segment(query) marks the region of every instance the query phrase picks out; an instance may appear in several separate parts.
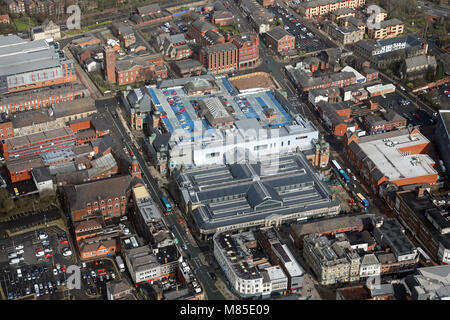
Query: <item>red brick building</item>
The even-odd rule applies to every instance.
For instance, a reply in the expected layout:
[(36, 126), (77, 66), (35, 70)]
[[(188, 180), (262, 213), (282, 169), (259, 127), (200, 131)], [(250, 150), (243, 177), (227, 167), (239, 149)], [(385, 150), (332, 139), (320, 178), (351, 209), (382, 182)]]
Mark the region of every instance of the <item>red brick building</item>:
[(115, 70), (116, 74), (117, 84), (122, 85), (142, 81), (155, 79), (159, 77), (163, 79), (167, 77), (167, 69), (164, 64), (162, 56), (159, 53), (154, 55), (148, 55), (135, 57), (117, 61)]
[(259, 36), (255, 33), (241, 33), (241, 34), (233, 36), (230, 41), (232, 43), (238, 48), (238, 68), (241, 69), (254, 67), (258, 63), (259, 59)]
[(84, 36), (84, 37), (73, 40), (72, 40), (71, 44), (75, 46), (77, 46), (81, 48), (88, 47), (86, 46), (98, 45), (101, 43), (100, 39), (97, 38), (92, 36)]
[(231, 11), (223, 10), (221, 11), (215, 11), (212, 18), (212, 23), (216, 25), (223, 26), (232, 25), (234, 22), (234, 16)]
[(104, 46), (104, 65), (105, 79), (110, 83), (116, 83), (116, 74), (115, 70), (116, 62), (116, 52), (114, 48), (110, 46), (106, 46), (105, 48)]
[(0, 15), (0, 23), (6, 24), (10, 24), (10, 18), (8, 14), (2, 14), (4, 15)]
[(226, 43), (213, 45), (206, 47), (200, 49), (199, 56), (199, 60), (207, 70), (213, 73), (221, 73), (230, 72), (234, 71), (238, 69), (238, 48), (232, 43), (228, 42)]
[(19, 14), (20, 13), (25, 13), (25, 1), (21, 0), (5, 0), (5, 2), (8, 8), (8, 11), (11, 13)]
[(76, 99), (90, 96), (89, 90), (82, 85), (77, 83), (71, 85), (61, 86), (61, 88), (42, 88), (31, 96), (27, 93), (17, 93), (10, 96), (0, 97), (0, 112), (6, 112), (11, 113), (21, 111), (36, 109), (67, 101), (71, 101)]
[(196, 43), (202, 46), (207, 46), (220, 43), (224, 43), (225, 39), (218, 31), (218, 27), (208, 22), (203, 20), (198, 19), (191, 23), (188, 27), (187, 35), (193, 39), (195, 39)]
[(169, 12), (160, 8), (159, 4), (155, 3), (156, 4), (152, 4), (136, 8), (136, 13), (132, 15), (131, 19), (138, 25), (168, 21), (172, 19), (172, 14)]
[(0, 121), (0, 140), (6, 139), (12, 137), (14, 137), (14, 132), (13, 128), (12, 121), (8, 120), (1, 122), (1, 118)]
[(23, 158), (15, 160), (11, 160), (6, 162), (6, 170), (13, 184), (14, 183), (32, 179), (31, 173), (32, 169), (44, 166), (44, 163), (40, 157), (40, 156), (36, 155), (31, 157)]
[(50, 151), (65, 148), (74, 145), (76, 140), (74, 132), (68, 127), (64, 127), (55, 129), (24, 136), (14, 137), (6, 139), (0, 146), (0, 148), (3, 153), (5, 160), (25, 157)]
[(349, 132), (344, 136), (344, 151), (349, 161), (360, 174), (371, 186), (374, 191), (378, 192), (380, 185), (385, 182), (389, 181), (399, 186), (426, 183), (433, 185), (437, 182), (438, 173), (433, 167), (436, 163), (427, 155), (431, 145), (429, 140), (421, 134), (419, 130), (409, 125), (407, 128), (363, 137), (358, 137), (356, 134)]
[(34, 15), (42, 14), (46, 13), (46, 9), (45, 4), (43, 1), (37, 0), (25, 0), (25, 10), (27, 14), (31, 16)]
[(104, 52), (105, 58), (104, 62), (105, 78), (110, 83), (115, 83), (122, 85), (148, 80), (167, 77), (167, 69), (164, 65), (162, 55), (159, 54), (135, 56), (136, 57), (128, 56), (119, 60), (116, 59), (116, 54), (114, 49), (110, 47), (106, 47)]
[(141, 182), (140, 176), (140, 168), (135, 166), (131, 168), (132, 175), (117, 176), (111, 178), (92, 181), (76, 185), (68, 185), (63, 187), (65, 195), (66, 205), (74, 222), (83, 220), (99, 213), (101, 213), (105, 221), (114, 217), (120, 217), (126, 214), (126, 209), (132, 187)]
[(276, 52), (279, 53), (287, 51), (295, 48), (295, 37), (293, 36), (281, 27), (278, 26), (273, 28), (265, 34), (266, 45)]

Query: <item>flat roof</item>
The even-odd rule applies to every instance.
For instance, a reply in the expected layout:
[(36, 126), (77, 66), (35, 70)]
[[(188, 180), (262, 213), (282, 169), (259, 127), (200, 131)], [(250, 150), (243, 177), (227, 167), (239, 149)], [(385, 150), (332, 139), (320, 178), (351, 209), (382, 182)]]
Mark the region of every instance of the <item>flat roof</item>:
[[(213, 133), (214, 130), (208, 121), (199, 121), (197, 103), (200, 101), (214, 97), (223, 97), (230, 110), (233, 115), (234, 121), (249, 119), (257, 119), (263, 128), (278, 126), (288, 125), (293, 118), (281, 105), (270, 90), (262, 90), (255, 92), (248, 92), (245, 94), (238, 94), (226, 77), (211, 80), (218, 86), (219, 91), (211, 95), (187, 95), (183, 87), (183, 83), (174, 83), (172, 87), (165, 86), (160, 89), (153, 86), (147, 87), (154, 104), (163, 116), (162, 119), (169, 132), (173, 132), (181, 129), (189, 133), (193, 132), (195, 125), (203, 126), (205, 131)], [(267, 119), (266, 112), (267, 108), (273, 110), (272, 116)], [(203, 81), (208, 81), (207, 79), (199, 78)]]
[(70, 127), (64, 127), (41, 132), (25, 136), (21, 136), (9, 138), (5, 140), (5, 144), (7, 144), (9, 148), (13, 149), (32, 144), (53, 139), (57, 139), (66, 136), (73, 135), (74, 133)]
[(431, 166), (435, 163), (427, 154), (407, 154), (402, 152), (401, 149), (406, 148), (412, 148), (419, 145), (431, 143), (428, 139), (419, 132), (418, 133), (410, 134), (407, 129), (403, 129), (385, 133), (359, 138), (358, 146), (362, 151), (381, 172), (386, 177), (391, 181), (428, 175), (437, 174), (437, 171)]

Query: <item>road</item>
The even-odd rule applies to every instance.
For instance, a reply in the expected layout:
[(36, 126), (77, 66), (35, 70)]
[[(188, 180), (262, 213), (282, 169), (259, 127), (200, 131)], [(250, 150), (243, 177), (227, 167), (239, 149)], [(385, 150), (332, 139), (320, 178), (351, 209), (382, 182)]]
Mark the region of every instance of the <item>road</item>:
[[(142, 179), (148, 188), (155, 203), (160, 206), (162, 212), (165, 212), (160, 200), (163, 195), (157, 181), (152, 177), (144, 159), (135, 146), (120, 120), (112, 116), (111, 111), (115, 109), (117, 102), (116, 98), (114, 98), (98, 101), (97, 106), (98, 112), (104, 116), (111, 130), (116, 137), (123, 139), (122, 145), (125, 145), (128, 150), (133, 152), (139, 164), (142, 174)], [(209, 267), (203, 264), (200, 258), (202, 252), (198, 246), (192, 244), (186, 237), (186, 227), (181, 225), (179, 221), (179, 217), (175, 212), (162, 217), (167, 226), (173, 226), (173, 233), (179, 241), (178, 246), (182, 252), (182, 245), (186, 243), (187, 249), (191, 257), (188, 261), (192, 266), (196, 276), (206, 292), (208, 299), (219, 300), (224, 300), (223, 295), (218, 291), (208, 273)]]

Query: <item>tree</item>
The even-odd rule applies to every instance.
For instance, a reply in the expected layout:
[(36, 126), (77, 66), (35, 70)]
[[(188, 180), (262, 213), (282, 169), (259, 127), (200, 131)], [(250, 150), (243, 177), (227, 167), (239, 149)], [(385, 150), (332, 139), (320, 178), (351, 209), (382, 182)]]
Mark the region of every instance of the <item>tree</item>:
[(1, 188), (0, 191), (0, 214), (3, 215), (7, 215), (7, 213), (15, 208), (15, 206), (14, 202), (11, 198), (9, 192), (5, 189)]

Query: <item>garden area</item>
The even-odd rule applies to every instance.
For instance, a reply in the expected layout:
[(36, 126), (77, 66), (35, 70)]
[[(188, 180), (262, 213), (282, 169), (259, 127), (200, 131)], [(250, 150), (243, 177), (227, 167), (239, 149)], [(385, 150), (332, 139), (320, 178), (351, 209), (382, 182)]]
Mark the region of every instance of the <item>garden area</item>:
[(218, 26), (219, 30), (222, 34), (225, 34), (230, 32), (234, 34), (234, 35), (239, 34), (239, 31), (236, 26), (232, 25), (227, 25), (229, 26)]
[(13, 24), (17, 32), (25, 31), (38, 25), (38, 24), (35, 18), (30, 17), (26, 16), (22, 16), (22, 17), (13, 18), (12, 20), (12, 24)]

